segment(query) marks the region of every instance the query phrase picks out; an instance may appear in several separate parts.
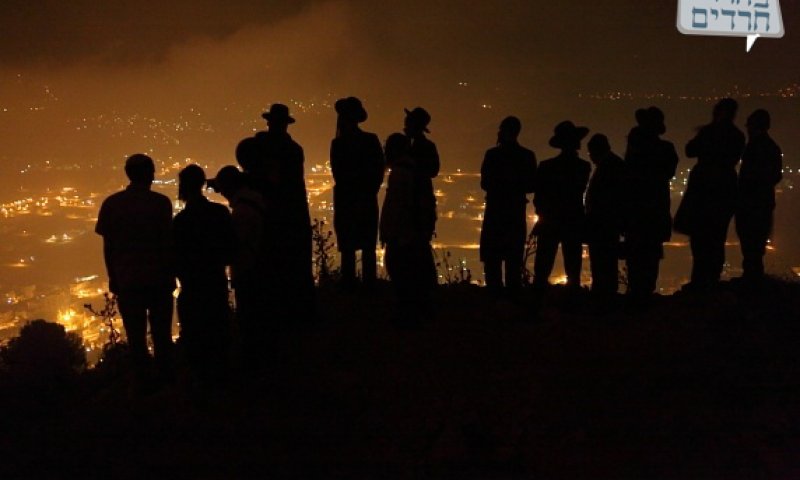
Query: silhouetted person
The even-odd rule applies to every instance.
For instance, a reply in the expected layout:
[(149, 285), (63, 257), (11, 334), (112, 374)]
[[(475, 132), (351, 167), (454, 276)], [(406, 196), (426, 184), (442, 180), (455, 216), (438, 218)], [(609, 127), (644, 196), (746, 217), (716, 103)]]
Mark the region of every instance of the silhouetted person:
[(592, 280), (592, 293), (601, 308), (610, 306), (618, 290), (618, 264), (620, 256), (620, 240), (625, 228), (626, 201), (623, 191), (628, 187), (623, 160), (613, 152), (607, 137), (601, 134), (595, 134), (587, 144), (590, 158), (596, 167), (589, 183), (586, 195), (586, 238), (588, 242)]
[(626, 198), (628, 216), (625, 237), (625, 254), (628, 273), (628, 293), (634, 305), (645, 306), (651, 299), (656, 287), (660, 262), (663, 257), (663, 244), (671, 238), (672, 222), (670, 207), (670, 181), (674, 175), (679, 160), (673, 144), (660, 138), (666, 131), (664, 113), (657, 106), (636, 111), (637, 126), (629, 132), (625, 160), (626, 173), (629, 179)]
[(224, 166), (213, 180), (208, 183), (228, 201), (231, 209), (231, 222), (235, 238), (235, 247), (231, 265), (231, 274), (236, 303), (236, 316), (242, 340), (243, 360), (246, 368), (254, 368), (263, 356), (259, 353), (264, 347), (264, 341), (267, 334), (267, 322), (273, 319), (267, 318), (268, 299), (266, 292), (268, 285), (265, 281), (265, 275), (269, 268), (265, 260), (263, 236), (267, 233), (264, 218), (264, 203), (259, 193), (247, 186), (245, 177), (235, 166)]
[(385, 257), (386, 268), (394, 288), (399, 306), (400, 322), (408, 324), (418, 323), (423, 317), (431, 313), (432, 291), (436, 283), (436, 271), (430, 243), (433, 231), (429, 223), (430, 216), (435, 215), (434, 206), (418, 187), (415, 160), (410, 154), (412, 141), (406, 136), (396, 132), (387, 139), (385, 147), (385, 155), (390, 172), (387, 183), (387, 189), (380, 217), (380, 241), (386, 246)]
[(537, 163), (534, 153), (518, 144), (518, 137), (521, 130), (521, 121), (517, 118), (510, 115), (501, 122), (497, 136), (497, 146), (488, 150), (485, 155), (481, 169), (481, 187), (486, 193), (486, 205), (480, 240), (480, 256), (484, 266), (486, 285), (491, 293), (498, 294), (503, 291), (503, 266), (505, 266), (505, 286), (511, 298), (517, 299), (521, 285), (522, 267), (527, 231), (527, 223), (526, 210), (528, 201), (525, 195), (533, 192)]
[(341, 273), (344, 286), (353, 287), (356, 281), (356, 251), (361, 250), (362, 280), (365, 285), (372, 285), (376, 279), (376, 247), (378, 231), (378, 202), (377, 195), (383, 181), (384, 171), (383, 149), (378, 138), (375, 134), (362, 131), (358, 125), (367, 120), (367, 113), (360, 100), (354, 97), (339, 99), (335, 104), (337, 116), (337, 133), (331, 144), (330, 153), (330, 163), (335, 184), (333, 191), (334, 213), (334, 227), (336, 234), (338, 248), (341, 253)]
[(304, 174), (304, 153), (302, 147), (292, 139), (288, 132), (288, 126), (296, 122), (290, 115), (288, 108), (282, 104), (274, 104), (261, 116), (267, 121), (268, 131), (256, 133), (256, 139), (261, 142), (271, 183), (269, 188), (263, 190), (267, 195), (265, 200), (274, 211), (275, 237), (275, 255), (280, 295), (285, 301), (286, 313), (286, 320), (309, 319), (315, 313), (314, 286), (312, 266), (312, 252), (311, 223)]
[(145, 381), (149, 374), (149, 357), (146, 339), (146, 334), (149, 323), (156, 365), (163, 380), (172, 376), (172, 349), (171, 328), (175, 279), (172, 254), (172, 205), (168, 197), (150, 190), (155, 172), (154, 160), (143, 154), (134, 154), (126, 159), (125, 170), (130, 182), (126, 189), (109, 196), (101, 206), (95, 230), (104, 239), (104, 256), (109, 278), (109, 290), (117, 295), (119, 310), (125, 330), (131, 355), (139, 381)]
[(197, 165), (189, 165), (179, 173), (178, 197), (185, 202), (185, 208), (175, 216), (173, 223), (176, 271), (181, 287), (177, 303), (181, 342), (185, 347), (189, 362), (202, 385), (207, 386), (223, 380), (227, 372), (230, 323), (231, 314), (228, 299), (228, 280), (225, 267), (232, 263), (235, 241), (230, 212), (225, 206), (210, 201), (201, 193), (206, 181), (204, 170)]
[(546, 287), (554, 265), (559, 243), (561, 246), (568, 287), (579, 288), (582, 262), (582, 239), (585, 219), (583, 198), (591, 171), (590, 163), (578, 157), (582, 139), (588, 134), (588, 128), (575, 126), (571, 121), (563, 121), (554, 128), (554, 135), (549, 142), (550, 147), (562, 150), (558, 156), (541, 162), (536, 174), (534, 203), (539, 219), (535, 227), (537, 238), (537, 250), (534, 264), (535, 286), (539, 289)]
[(686, 156), (699, 159), (691, 171), (682, 203), (676, 216), (676, 230), (689, 235), (693, 260), (691, 282), (683, 288), (696, 291), (705, 291), (715, 286), (719, 281), (723, 268), (728, 227), (735, 209), (737, 184), (736, 167), (741, 158), (745, 143), (744, 134), (733, 124), (738, 107), (737, 101), (725, 97), (714, 106), (712, 123), (700, 128), (696, 136), (686, 146)]
[(737, 209), (735, 215), (736, 230), (739, 237), (743, 259), (743, 280), (750, 282), (757, 282), (763, 279), (764, 273), (763, 255), (765, 255), (767, 242), (772, 230), (775, 201), (775, 187), (782, 177), (782, 151), (768, 133), (771, 125), (770, 114), (765, 110), (759, 108), (748, 117), (746, 125), (749, 138), (742, 157), (742, 164), (739, 172)]
[[(435, 144), (424, 135), (431, 132), (427, 128), (432, 118), (427, 111), (419, 106), (410, 111), (404, 108), (406, 115), (404, 121), (404, 132), (411, 142), (409, 154), (413, 159), (416, 195), (419, 202), (424, 204), (421, 209), (427, 216), (415, 219), (419, 224), (418, 228), (425, 231), (435, 232), (435, 226), (437, 218), (436, 211), (436, 201), (432, 179), (439, 175), (440, 163), (439, 155)], [(433, 278), (433, 283), (436, 284), (436, 273), (434, 267)]]
[(245, 176), (245, 182), (247, 186), (261, 194), (262, 198), (266, 203), (274, 195), (278, 182), (277, 163), (267, 158), (267, 152), (264, 143), (254, 136), (245, 138), (238, 143), (235, 150), (235, 156)]
[(263, 286), (264, 304), (271, 326), (277, 326), (279, 319), (286, 319), (288, 313), (283, 270), (284, 266), (283, 253), (278, 246), (282, 244), (283, 232), (278, 229), (280, 214), (276, 205), (275, 196), (278, 187), (277, 164), (274, 158), (268, 158), (264, 143), (255, 137), (248, 137), (238, 142), (235, 152), (237, 162), (241, 166), (245, 185), (250, 189), (260, 194), (261, 200), (257, 208), (263, 215), (265, 228), (261, 237), (261, 247), (263, 266), (260, 276)]

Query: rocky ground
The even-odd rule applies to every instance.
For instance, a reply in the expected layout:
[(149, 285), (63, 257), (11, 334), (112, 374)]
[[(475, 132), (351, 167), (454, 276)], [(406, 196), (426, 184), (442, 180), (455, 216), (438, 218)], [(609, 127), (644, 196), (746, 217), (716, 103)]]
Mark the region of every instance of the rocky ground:
[(270, 367), (259, 373), (239, 376), (228, 388), (202, 392), (191, 388), (184, 374), (175, 385), (145, 395), (131, 390), (128, 376), (89, 372), (69, 391), (31, 397), (10, 390), (1, 394), (0, 454), (5, 477), (193, 478), (679, 478), (683, 479), (800, 478), (800, 284), (773, 280), (761, 290), (728, 286), (706, 297), (676, 296), (660, 298), (651, 309), (594, 316), (583, 295), (572, 297), (557, 288), (549, 292), (545, 306), (535, 315), (531, 301), (519, 306), (487, 299), (484, 290), (471, 286), (443, 287), (438, 296), (439, 314), (419, 329), (394, 326), (391, 293), (385, 284), (369, 294), (320, 292), (320, 322), (291, 327), (272, 340)]

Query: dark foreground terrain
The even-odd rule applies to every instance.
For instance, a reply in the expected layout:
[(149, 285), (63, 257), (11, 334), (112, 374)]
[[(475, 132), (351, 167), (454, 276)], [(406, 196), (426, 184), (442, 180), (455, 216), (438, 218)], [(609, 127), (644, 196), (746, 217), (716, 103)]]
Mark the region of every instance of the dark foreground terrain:
[(319, 323), (292, 327), (275, 337), (270, 369), (237, 379), (226, 389), (203, 393), (190, 389), (183, 373), (177, 384), (146, 395), (132, 392), (127, 376), (87, 372), (72, 389), (40, 395), (10, 390), (0, 393), (0, 474), (4, 478), (569, 478), (800, 479), (800, 284), (773, 281), (761, 291), (729, 287), (704, 299), (679, 296), (663, 298), (648, 312), (621, 312), (608, 316), (589, 315), (581, 300), (568, 299), (557, 289), (549, 294), (549, 303), (535, 319), (529, 310), (487, 300), (484, 290), (469, 286), (446, 287), (439, 293), (439, 318), (416, 330), (392, 325), (391, 295), (385, 285), (370, 295), (321, 293)]

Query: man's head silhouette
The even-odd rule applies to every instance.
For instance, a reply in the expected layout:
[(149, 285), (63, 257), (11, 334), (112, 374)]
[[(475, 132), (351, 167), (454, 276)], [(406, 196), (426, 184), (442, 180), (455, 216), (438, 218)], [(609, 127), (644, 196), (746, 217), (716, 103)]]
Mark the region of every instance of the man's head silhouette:
[(149, 186), (152, 182), (154, 180), (155, 168), (152, 158), (144, 154), (134, 154), (128, 157), (125, 164), (125, 171), (127, 176), (132, 184)]
[(180, 200), (186, 201), (202, 194), (202, 188), (206, 181), (205, 173), (201, 167), (195, 164), (191, 164), (180, 171), (178, 177), (179, 182), (178, 189), (178, 196)]
[(276, 103), (271, 105), (270, 110), (262, 114), (262, 117), (266, 120), (270, 130), (276, 129), (277, 130), (286, 130), (289, 125), (295, 123), (296, 121), (289, 113), (289, 109), (285, 104)]

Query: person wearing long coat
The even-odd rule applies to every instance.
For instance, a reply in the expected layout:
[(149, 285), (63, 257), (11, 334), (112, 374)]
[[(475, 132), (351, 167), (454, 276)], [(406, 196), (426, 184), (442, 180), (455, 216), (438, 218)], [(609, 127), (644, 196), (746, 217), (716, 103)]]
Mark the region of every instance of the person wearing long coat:
[(550, 140), (549, 145), (562, 151), (558, 156), (541, 162), (536, 172), (534, 204), (539, 219), (534, 228), (537, 238), (537, 250), (534, 265), (534, 285), (540, 289), (548, 285), (559, 244), (561, 245), (568, 286), (579, 289), (582, 263), (582, 245), (584, 226), (584, 206), (583, 199), (591, 171), (591, 164), (578, 156), (582, 140), (588, 133), (588, 128), (575, 126), (571, 121), (563, 121), (555, 127), (554, 135)]
[(385, 169), (383, 151), (378, 137), (372, 133), (365, 132), (359, 128), (359, 124), (367, 120), (367, 113), (360, 100), (353, 96), (336, 101), (335, 108), (337, 115), (337, 136), (332, 141), (330, 151), (330, 163), (335, 184), (333, 190), (334, 212), (334, 228), (336, 235), (338, 249), (341, 253), (341, 271), (343, 284), (352, 287), (356, 281), (356, 251), (361, 250), (362, 280), (364, 285), (372, 285), (376, 279), (376, 247), (378, 231), (378, 202), (377, 195), (383, 180)]
[(586, 196), (586, 239), (588, 243), (592, 278), (591, 292), (600, 306), (609, 306), (618, 291), (618, 266), (620, 254), (620, 241), (625, 229), (626, 206), (623, 193), (627, 183), (624, 161), (613, 152), (607, 137), (601, 134), (595, 134), (588, 143), (589, 157), (596, 166), (589, 183)]
[(486, 286), (493, 294), (498, 294), (505, 288), (512, 299), (518, 296), (521, 285), (524, 251), (527, 234), (527, 222), (526, 209), (528, 202), (526, 195), (533, 192), (537, 162), (534, 152), (520, 145), (518, 139), (522, 124), (518, 118), (512, 116), (504, 119), (500, 125), (497, 140), (497, 145), (486, 152), (481, 169), (481, 187), (486, 193), (486, 205), (480, 239), (480, 257), (484, 265)]
[(748, 142), (743, 153), (738, 182), (738, 196), (735, 217), (735, 224), (741, 247), (743, 258), (743, 280), (753, 283), (762, 280), (764, 275), (764, 266), (763, 259), (773, 223), (773, 214), (775, 207), (775, 187), (782, 178), (782, 153), (780, 148), (768, 133), (771, 125), (770, 115), (766, 110), (758, 109), (747, 118)]
[[(413, 159), (414, 173), (414, 181), (417, 199), (426, 205), (422, 210), (428, 215), (423, 218), (417, 218), (418, 226), (421, 230), (429, 232), (432, 237), (435, 231), (437, 218), (436, 209), (436, 200), (433, 185), (433, 179), (438, 176), (440, 168), (440, 159), (437, 147), (425, 134), (430, 133), (428, 126), (431, 120), (430, 114), (423, 107), (417, 107), (411, 110), (405, 109), (404, 132), (411, 142), (408, 154)], [(431, 281), (436, 284), (436, 274), (434, 270)]]
[(628, 293), (634, 304), (647, 305), (656, 289), (660, 263), (664, 255), (663, 244), (671, 238), (672, 226), (670, 188), (670, 181), (675, 174), (679, 159), (673, 143), (660, 138), (666, 131), (664, 113), (656, 106), (636, 111), (637, 126), (632, 128), (628, 136), (627, 148), (624, 160), (629, 183), (626, 195), (628, 205), (625, 238), (625, 254), (628, 273)]
[(259, 132), (254, 136), (261, 144), (259, 148), (265, 159), (269, 187), (258, 189), (266, 194), (264, 200), (274, 214), (269, 218), (275, 233), (273, 238), (275, 266), (278, 295), (282, 302), (278, 309), (277, 315), (293, 321), (299, 317), (311, 318), (316, 312), (314, 281), (312, 267), (312, 238), (310, 214), (304, 175), (304, 150), (288, 133), (288, 126), (296, 122), (289, 114), (289, 108), (282, 104), (274, 104), (261, 116), (268, 122), (267, 132)]
[(404, 134), (394, 133), (387, 138), (385, 149), (385, 158), (390, 169), (386, 193), (380, 215), (380, 241), (385, 247), (385, 265), (395, 292), (398, 304), (399, 322), (408, 325), (415, 324), (432, 313), (432, 295), (436, 280), (436, 270), (431, 247), (432, 232), (428, 220), (435, 215), (435, 205), (429, 201), (424, 188), (418, 188), (419, 177), (416, 173), (415, 159), (411, 154), (411, 139)]
[(686, 190), (676, 218), (676, 230), (689, 235), (693, 261), (690, 283), (684, 287), (689, 290), (705, 291), (719, 283), (725, 259), (725, 245), (729, 224), (734, 212), (736, 203), (737, 178), (736, 167), (740, 161), (745, 144), (744, 134), (733, 124), (739, 103), (730, 98), (724, 98), (714, 106), (712, 122), (701, 128), (695, 137), (686, 144), (686, 157), (697, 158), (697, 164), (691, 169)]

